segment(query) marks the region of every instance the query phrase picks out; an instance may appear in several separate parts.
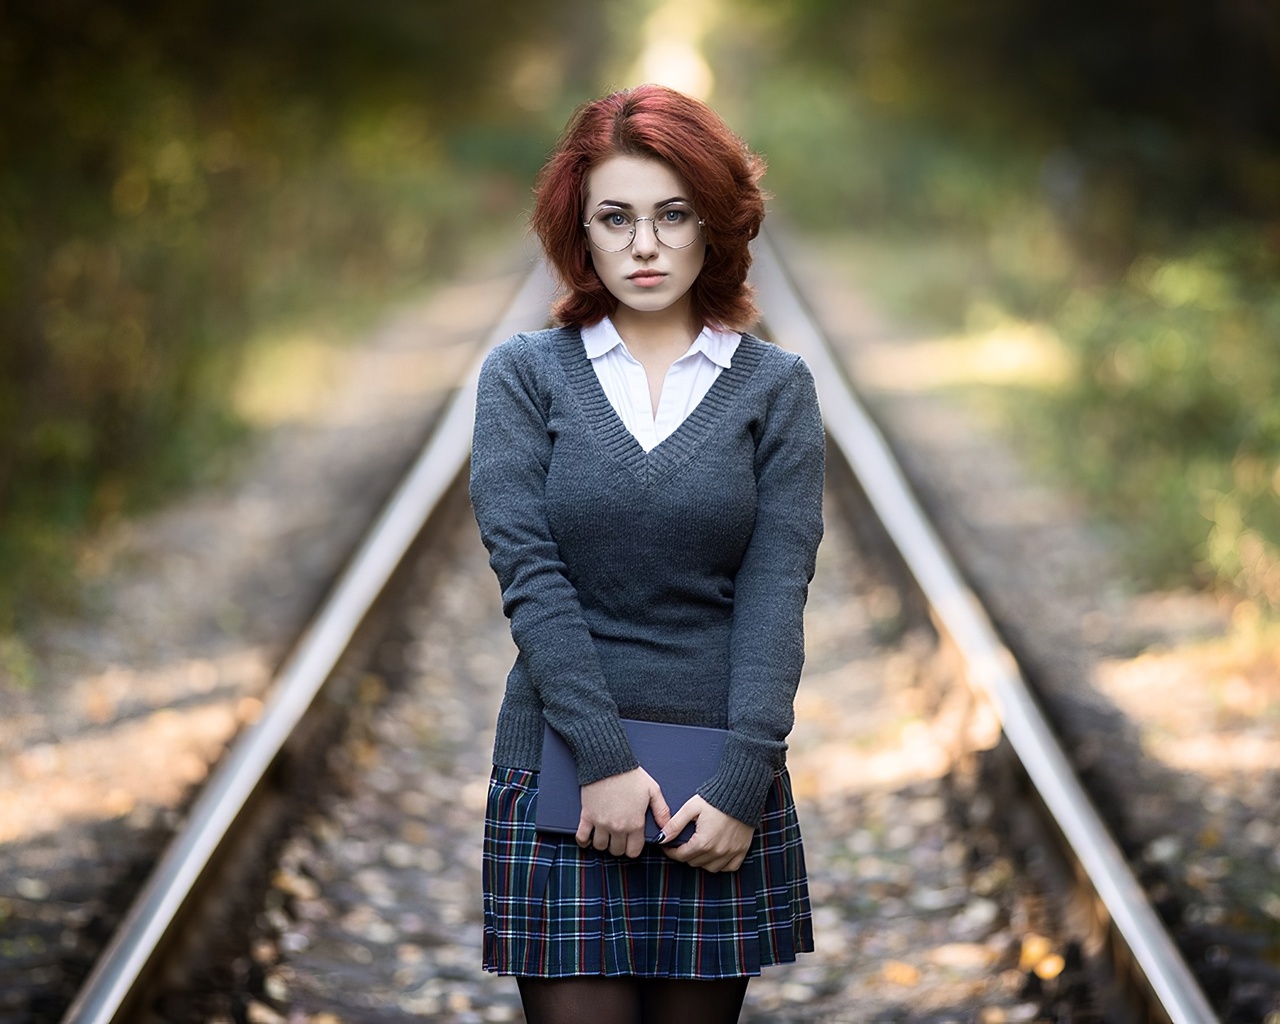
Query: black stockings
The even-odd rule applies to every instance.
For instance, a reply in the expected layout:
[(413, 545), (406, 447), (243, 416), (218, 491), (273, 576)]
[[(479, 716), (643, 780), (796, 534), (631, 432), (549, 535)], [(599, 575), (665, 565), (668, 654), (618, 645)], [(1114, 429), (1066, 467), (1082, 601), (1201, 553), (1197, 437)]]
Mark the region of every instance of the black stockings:
[(551, 979), (521, 977), (517, 979), (528, 1024), (736, 1024), (748, 984), (747, 977), (713, 980), (655, 979), (628, 977), (578, 977)]
[(638, 979), (641, 1011), (640, 1018), (643, 1024), (734, 1024), (738, 1021), (748, 982), (746, 977), (714, 980), (663, 979)]

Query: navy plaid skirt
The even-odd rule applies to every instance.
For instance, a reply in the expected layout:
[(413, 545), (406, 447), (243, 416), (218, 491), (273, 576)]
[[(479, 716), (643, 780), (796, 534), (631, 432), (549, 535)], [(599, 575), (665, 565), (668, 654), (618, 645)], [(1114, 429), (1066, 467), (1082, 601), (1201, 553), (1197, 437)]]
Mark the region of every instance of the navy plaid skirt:
[(484, 912), (484, 969), (495, 973), (543, 977), (591, 975), (713, 979), (758, 975), (762, 966), (795, 961), (797, 953), (814, 949), (802, 844), (788, 774), (777, 775), (747, 856), (738, 872), (711, 873), (670, 859), (651, 844), (635, 860), (577, 846), (573, 837), (536, 832), (534, 825), (538, 773), (495, 766), (491, 776), (486, 817), (483, 864)]

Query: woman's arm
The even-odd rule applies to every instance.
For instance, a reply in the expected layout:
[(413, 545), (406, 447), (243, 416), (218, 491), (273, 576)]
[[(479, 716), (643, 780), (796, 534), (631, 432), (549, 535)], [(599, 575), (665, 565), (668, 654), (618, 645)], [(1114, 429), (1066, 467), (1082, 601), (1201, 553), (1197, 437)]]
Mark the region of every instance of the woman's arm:
[(576, 759), (582, 785), (638, 766), (620, 725), (616, 705), (608, 689), (581, 606), (552, 535), (545, 506), (545, 484), (553, 446), (547, 422), (552, 400), (536, 372), (537, 352), (529, 338), (517, 336), (494, 350), (484, 362), (479, 380), (470, 475), (471, 500), (483, 540), (502, 591), (504, 611), (511, 623), (512, 635), (551, 725), (564, 737)]
[(786, 380), (771, 405), (756, 444), (757, 512), (753, 535), (736, 576), (730, 650), (729, 734), (718, 773), (700, 788), (699, 795), (713, 807), (750, 826), (758, 822), (772, 777), (785, 765), (786, 738), (794, 722), (794, 698), (804, 658), (803, 611), (821, 537), (825, 438), (812, 374), (797, 355)]
[(512, 634), (550, 724), (564, 737), (576, 759), (584, 811), (577, 835), (578, 843), (635, 857), (642, 847), (645, 810), (651, 808), (661, 826), (670, 815), (657, 784), (639, 767), (619, 722), (616, 704), (608, 691), (577, 594), (567, 576), (545, 511), (545, 482), (553, 445), (547, 423), (550, 398), (539, 385), (532, 358), (520, 348), (529, 342), (518, 337), (494, 350), (485, 362), (480, 375), (470, 477), (471, 499), (481, 534), (500, 584)]

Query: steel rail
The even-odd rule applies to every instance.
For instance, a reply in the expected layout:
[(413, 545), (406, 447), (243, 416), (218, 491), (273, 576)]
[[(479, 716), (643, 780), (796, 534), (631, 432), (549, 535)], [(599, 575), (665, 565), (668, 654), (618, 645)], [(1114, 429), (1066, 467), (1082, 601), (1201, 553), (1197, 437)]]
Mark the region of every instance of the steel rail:
[(1007, 739), (1088, 876), (1115, 927), (1154, 994), (1174, 1024), (1211, 1024), (1218, 1019), (1077, 777), (1010, 652), (934, 530), (881, 433), (846, 381), (845, 373), (768, 235), (762, 235), (755, 249), (754, 282), (765, 321), (779, 341), (803, 356), (815, 375), (826, 430), (854, 472), (878, 516), (927, 599), (940, 625), (962, 652), (971, 678), (993, 704)]
[(462, 386), (450, 399), (430, 439), (377, 518), (321, 608), (273, 680), (260, 718), (243, 732), (219, 764), (191, 808), (186, 824), (168, 847), (62, 1019), (65, 1024), (109, 1024), (117, 1019), (218, 847), (351, 642), (354, 635), (432, 513), (468, 461), (480, 362), (492, 347), (514, 332), (544, 323), (553, 285), (541, 260), (534, 265), (502, 319), (490, 333)]

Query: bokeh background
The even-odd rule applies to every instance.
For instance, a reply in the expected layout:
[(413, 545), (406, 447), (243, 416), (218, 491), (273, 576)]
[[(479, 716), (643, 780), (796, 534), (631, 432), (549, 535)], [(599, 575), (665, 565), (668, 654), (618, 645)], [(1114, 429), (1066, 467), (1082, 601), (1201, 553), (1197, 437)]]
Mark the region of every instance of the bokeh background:
[(1135, 585), (1218, 587), (1267, 620), (1280, 608), (1280, 7), (1265, 0), (1080, 0), (1072, 5), (1023, 0), (653, 0), (633, 3), (543, 0), (11, 0), (0, 6), (0, 673), (19, 685), (31, 682), (23, 633), (36, 616), (74, 612), (82, 583), (96, 572), (91, 538), (114, 521), (226, 473), (269, 416), (271, 380), (306, 374), (311, 347), (357, 337), (388, 305), (523, 237), (532, 177), (575, 104), (611, 88), (660, 79), (706, 97), (768, 160), (775, 219), (839, 257), (888, 314), (1002, 371), (975, 375), (964, 386), (1010, 426), (1029, 457), (1077, 490), (1120, 531)]

